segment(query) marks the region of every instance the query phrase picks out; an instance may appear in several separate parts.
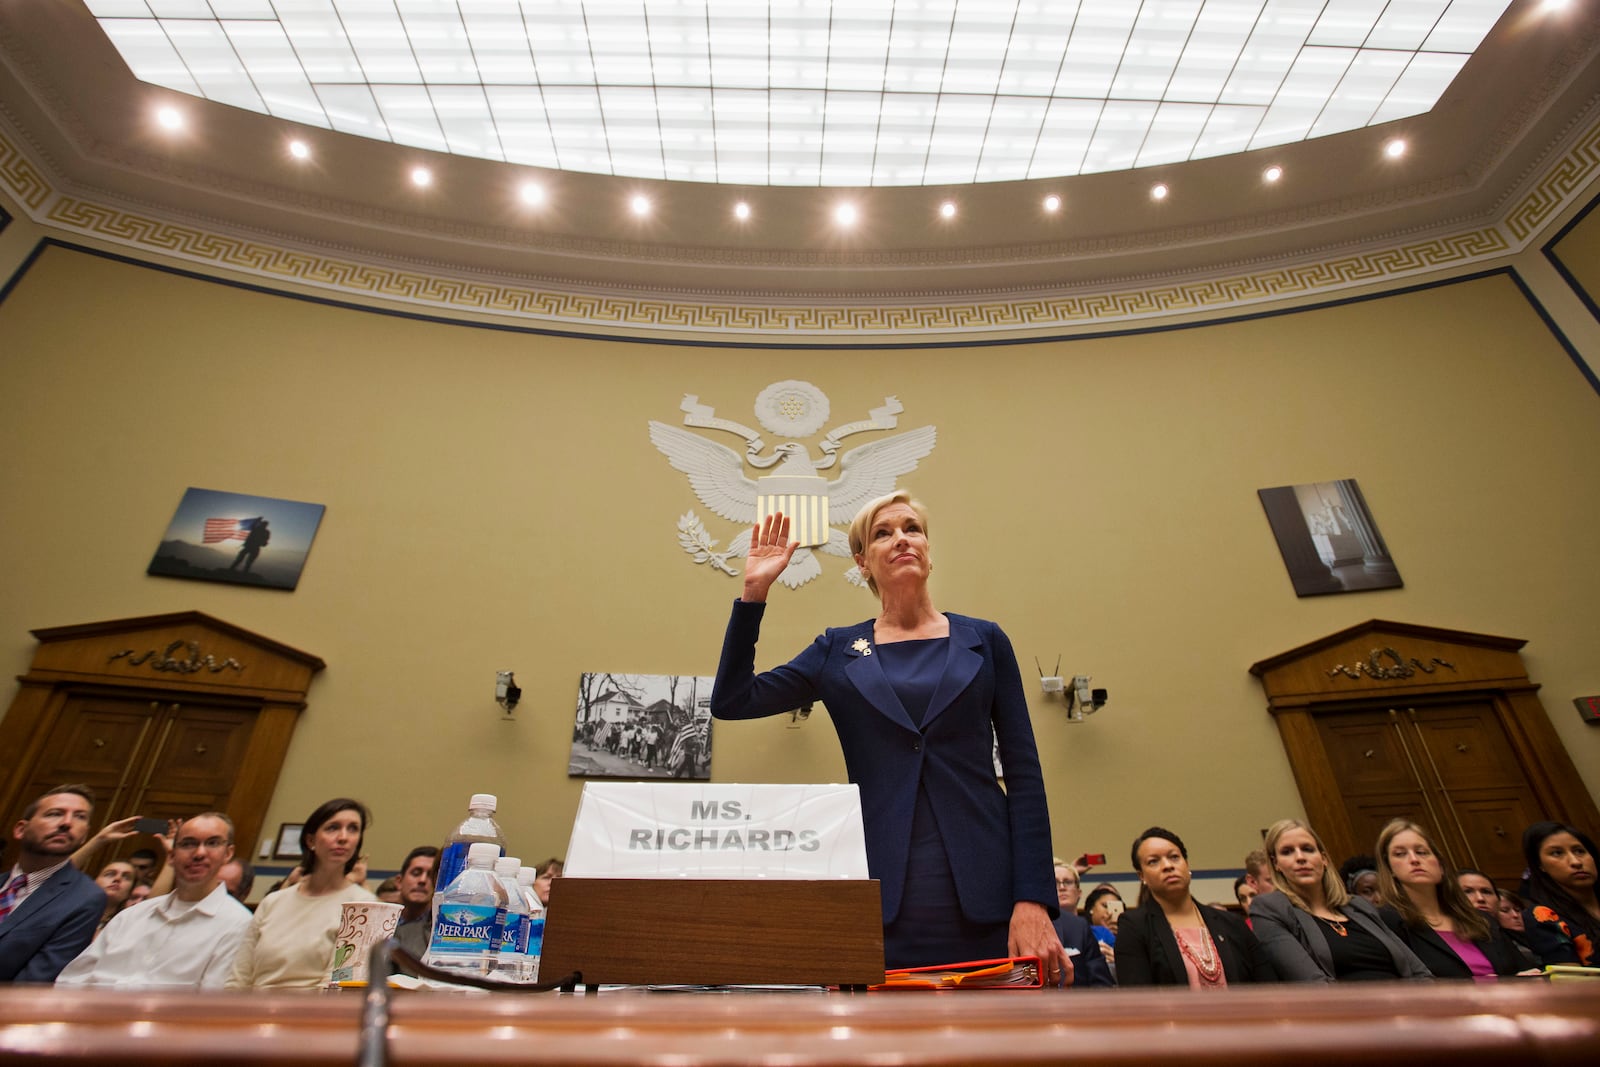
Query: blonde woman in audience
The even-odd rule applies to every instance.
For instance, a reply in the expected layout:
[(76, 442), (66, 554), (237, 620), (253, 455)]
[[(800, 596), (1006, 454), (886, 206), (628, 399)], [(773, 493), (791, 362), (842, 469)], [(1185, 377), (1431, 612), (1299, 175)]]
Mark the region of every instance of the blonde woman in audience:
[(1378, 882), (1382, 916), (1389, 927), (1437, 978), (1491, 980), (1501, 975), (1514, 975), (1520, 970), (1514, 949), (1491, 918), (1473, 906), (1461, 888), (1454, 866), (1437, 848), (1420, 825), (1405, 819), (1394, 819), (1383, 828), (1377, 842)]
[(371, 820), (367, 808), (356, 799), (338, 798), (320, 805), (305, 822), (301, 835), (302, 858), (298, 866), (304, 873), (298, 884), (273, 892), (261, 901), (238, 952), (227, 988), (319, 988), (326, 979), (344, 902), (376, 899), (369, 890), (346, 879), (362, 854), (364, 831)]
[(1258, 895), (1251, 904), (1252, 929), (1270, 963), (1283, 980), (1318, 982), (1396, 979), (1431, 980), (1431, 975), (1419, 959), (1387, 928), (1374, 907), (1362, 897), (1351, 897), (1337, 874), (1322, 841), (1305, 822), (1286, 818), (1269, 827), (1265, 843), (1272, 865), (1276, 892)]

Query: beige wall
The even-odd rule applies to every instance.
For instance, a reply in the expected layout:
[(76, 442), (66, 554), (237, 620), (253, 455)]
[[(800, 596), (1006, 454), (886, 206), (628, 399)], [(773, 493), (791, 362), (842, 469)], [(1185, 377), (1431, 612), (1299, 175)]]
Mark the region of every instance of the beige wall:
[[(31, 628), (194, 608), (324, 657), (268, 819), (269, 831), (338, 792), (367, 798), (377, 815), (368, 840), (375, 868), (394, 867), (411, 844), (438, 841), (475, 789), (498, 792), (511, 846), (528, 860), (563, 851), (581, 783), (564, 773), (579, 671), (712, 673), (735, 580), (694, 565), (675, 542), (675, 520), (692, 507), (724, 541), (735, 529), (707, 512), (646, 438), (647, 420), (678, 421), (685, 392), (746, 423), (757, 391), (784, 377), (810, 380), (831, 398), (834, 424), (858, 419), (892, 393), (905, 405), (901, 426), (937, 425), (940, 445), (905, 482), (931, 506), (938, 606), (1000, 620), (1024, 665), (1060, 852), (1105, 851), (1122, 871), (1130, 838), (1154, 821), (1185, 835), (1196, 868), (1235, 866), (1271, 820), (1302, 809), (1250, 662), (1371, 617), (1527, 638), (1528, 668), (1591, 791), (1600, 792), (1600, 732), (1579, 722), (1569, 698), (1600, 691), (1593, 606), (1600, 601), (1600, 401), (1509, 278), (1494, 277), (1344, 306), (1183, 330), (989, 348), (825, 353), (654, 346), (484, 330), (337, 308), (202, 281), (51, 248), (0, 305), (1, 556), (10, 562), (0, 603), (0, 667), (15, 676), (32, 657)], [(188, 485), (321, 502), (328, 510), (298, 591), (288, 594), (145, 576), (155, 543)], [(1358, 478), (1407, 583), (1399, 590), (1297, 600), (1254, 492), (1258, 487)], [(843, 764), (822, 710), (799, 729), (778, 720), (715, 727), (717, 781), (840, 780)], [(760, 663), (785, 660), (821, 629), (871, 616), (875, 602), (840, 579), (845, 561), (829, 558), (816, 583), (774, 595)], [(1073, 726), (1035, 691), (1032, 663), (1060, 656), (1064, 673), (1091, 673), (1112, 701), (1092, 722)], [(514, 722), (503, 722), (490, 690), (499, 668), (513, 668), (526, 693)], [(31, 244), (15, 225), (0, 250)]]

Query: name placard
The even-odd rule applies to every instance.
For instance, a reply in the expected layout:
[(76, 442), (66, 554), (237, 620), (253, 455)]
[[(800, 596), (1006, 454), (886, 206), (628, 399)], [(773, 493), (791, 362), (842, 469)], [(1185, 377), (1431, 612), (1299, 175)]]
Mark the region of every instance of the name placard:
[(564, 874), (574, 877), (687, 878), (864, 879), (868, 876), (858, 788), (853, 785), (817, 785), (586, 782), (567, 851)]

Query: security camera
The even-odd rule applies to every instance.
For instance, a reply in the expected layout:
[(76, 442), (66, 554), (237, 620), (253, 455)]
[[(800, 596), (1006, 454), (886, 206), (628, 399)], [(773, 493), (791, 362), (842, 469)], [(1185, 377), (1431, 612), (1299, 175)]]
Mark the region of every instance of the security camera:
[(1107, 689), (1090, 687), (1091, 676), (1074, 676), (1072, 680), (1072, 688), (1067, 697), (1069, 722), (1082, 722), (1088, 716), (1099, 710), (1108, 700)]
[(495, 693), (496, 701), (508, 715), (512, 713), (519, 702), (522, 690), (515, 683), (513, 670), (497, 671), (497, 679)]

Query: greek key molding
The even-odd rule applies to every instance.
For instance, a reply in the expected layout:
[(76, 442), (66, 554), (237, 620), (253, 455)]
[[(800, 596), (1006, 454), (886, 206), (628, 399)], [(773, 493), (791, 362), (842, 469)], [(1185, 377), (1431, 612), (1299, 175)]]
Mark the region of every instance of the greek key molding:
[(1195, 314), (1222, 313), (1269, 303), (1308, 298), (1447, 269), (1468, 268), (1518, 251), (1600, 176), (1600, 122), (1594, 122), (1561, 153), (1494, 224), (1470, 224), (1457, 232), (1422, 234), (1380, 247), (1363, 247), (1301, 263), (1265, 265), (1233, 273), (1142, 279), (1111, 288), (975, 294), (945, 302), (881, 296), (872, 304), (768, 302), (742, 298), (589, 291), (505, 277), (464, 277), (440, 265), (421, 266), (362, 259), (351, 251), (298, 248), (265, 235), (230, 233), (219, 223), (196, 224), (160, 217), (109, 201), (64, 194), (51, 188), (44, 171), (0, 128), (0, 185), (37, 224), (133, 250), (273, 282), (295, 283), (336, 294), (449, 312), (488, 314), (558, 328), (662, 331), (832, 339), (924, 334), (955, 335), (1056, 330)]

